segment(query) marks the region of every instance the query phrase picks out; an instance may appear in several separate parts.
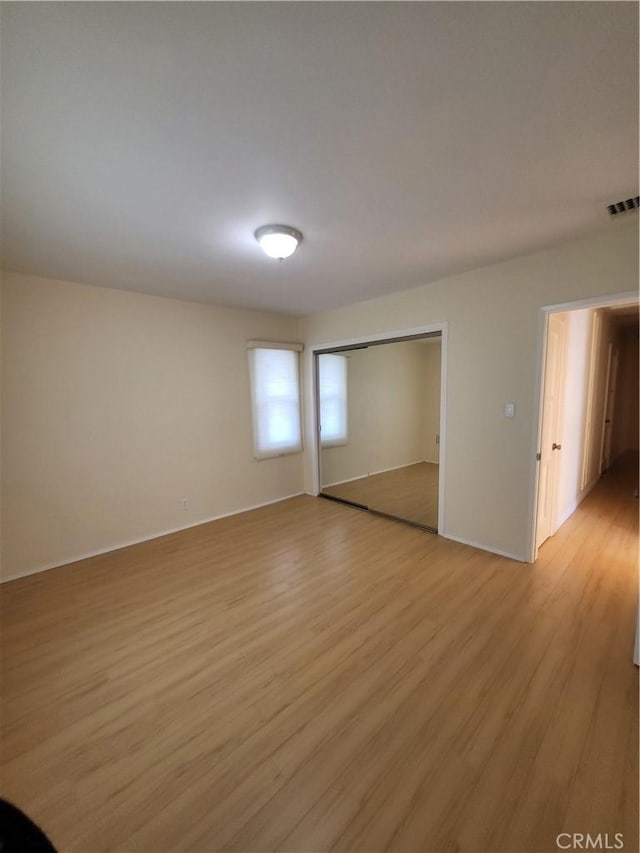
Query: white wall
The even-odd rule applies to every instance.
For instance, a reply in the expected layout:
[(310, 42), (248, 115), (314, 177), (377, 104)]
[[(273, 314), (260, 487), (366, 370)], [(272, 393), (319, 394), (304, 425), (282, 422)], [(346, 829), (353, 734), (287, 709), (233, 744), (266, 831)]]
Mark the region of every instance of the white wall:
[[(349, 437), (346, 445), (322, 449), (323, 484), (328, 485), (416, 463), (425, 460), (426, 429), (434, 430), (434, 387), (439, 395), (440, 377), (431, 375), (433, 370), (440, 370), (439, 343), (413, 342), (390, 343), (347, 352)], [(436, 426), (428, 446), (430, 453), (438, 430), (439, 400), (437, 395), (435, 416)]]
[[(302, 325), (306, 345), (321, 345), (449, 321), (446, 486), (444, 506), (444, 533), (527, 560), (530, 550), (530, 527), (533, 514), (534, 443), (537, 414), (535, 407), (542, 307), (601, 295), (636, 291), (638, 283), (637, 220), (614, 223), (587, 238), (449, 278), (425, 286), (305, 318)], [(307, 490), (314, 490), (314, 444), (311, 396), (307, 396), (305, 480)], [(508, 400), (516, 403), (517, 415), (513, 420), (503, 418), (503, 405)], [(310, 387), (311, 365), (306, 358), (307, 393)]]
[[(2, 509), (3, 577), (16, 576), (47, 565), (71, 561), (85, 554), (303, 491), (301, 454), (255, 462), (253, 457), (246, 341), (252, 339), (296, 341), (299, 327), (296, 318), (231, 309), (7, 273), (2, 280)], [(181, 497), (188, 499), (188, 511), (182, 509)]]

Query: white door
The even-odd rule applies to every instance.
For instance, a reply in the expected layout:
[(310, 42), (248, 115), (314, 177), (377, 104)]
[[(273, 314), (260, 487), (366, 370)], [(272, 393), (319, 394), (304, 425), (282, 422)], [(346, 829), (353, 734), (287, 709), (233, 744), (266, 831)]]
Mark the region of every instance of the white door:
[(566, 332), (566, 316), (552, 313), (548, 319), (544, 388), (543, 393), (543, 413), (538, 494), (536, 541), (538, 547), (550, 536), (556, 532), (556, 499), (560, 462), (564, 376), (565, 372)]
[(601, 474), (606, 472), (609, 468), (611, 464), (611, 447), (614, 412), (616, 392), (618, 368), (618, 347), (609, 343), (607, 377), (606, 384), (604, 420), (602, 436), (602, 443), (600, 469)]

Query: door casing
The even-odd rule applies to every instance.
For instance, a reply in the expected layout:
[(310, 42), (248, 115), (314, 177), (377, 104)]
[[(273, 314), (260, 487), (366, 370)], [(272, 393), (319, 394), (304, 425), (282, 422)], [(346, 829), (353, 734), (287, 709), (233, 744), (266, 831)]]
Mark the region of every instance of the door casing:
[(615, 399), (617, 384), (619, 360), (618, 346), (610, 342), (608, 349), (605, 394), (605, 403), (603, 415), (601, 448), (600, 452), (599, 473), (604, 474), (610, 466), (612, 434), (615, 411)]

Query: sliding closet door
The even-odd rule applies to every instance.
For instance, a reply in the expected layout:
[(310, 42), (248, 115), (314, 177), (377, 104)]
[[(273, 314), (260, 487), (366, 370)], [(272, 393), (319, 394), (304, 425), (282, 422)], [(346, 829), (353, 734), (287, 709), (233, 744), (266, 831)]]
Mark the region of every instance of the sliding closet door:
[(321, 490), (323, 494), (366, 507), (368, 498), (367, 484), (370, 465), (370, 400), (369, 349), (365, 347), (338, 353), (321, 354), (317, 356), (319, 410), (320, 414), (320, 456)]
[(436, 335), (419, 339), (370, 344), (366, 347), (317, 355), (317, 370), (319, 406), (321, 491), (324, 495), (431, 529), (437, 530), (439, 477), (440, 371), (441, 337)]
[(368, 505), (370, 509), (434, 529), (437, 528), (438, 506), (438, 453), (440, 374), (440, 337), (416, 341), (402, 341), (369, 347), (370, 395), (371, 417), (369, 423), (369, 438), (371, 465), (368, 481)]

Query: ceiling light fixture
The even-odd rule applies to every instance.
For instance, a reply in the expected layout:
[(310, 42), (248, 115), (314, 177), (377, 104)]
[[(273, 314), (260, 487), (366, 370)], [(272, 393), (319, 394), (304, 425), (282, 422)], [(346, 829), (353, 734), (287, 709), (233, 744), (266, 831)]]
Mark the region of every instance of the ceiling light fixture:
[(292, 227), (284, 225), (266, 225), (259, 228), (255, 231), (255, 237), (263, 250), (268, 256), (275, 259), (282, 260), (292, 255), (301, 241), (303, 236), (300, 231)]

